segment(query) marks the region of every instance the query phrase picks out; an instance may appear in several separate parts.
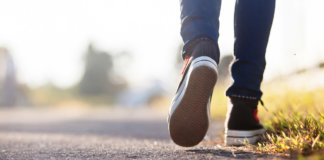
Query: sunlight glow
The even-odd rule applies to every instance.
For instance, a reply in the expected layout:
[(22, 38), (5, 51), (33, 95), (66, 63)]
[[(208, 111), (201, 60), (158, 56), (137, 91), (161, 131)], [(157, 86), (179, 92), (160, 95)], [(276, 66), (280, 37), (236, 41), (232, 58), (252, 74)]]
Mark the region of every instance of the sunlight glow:
[[(158, 1), (146, 0), (92, 0), (54, 0), (49, 1), (37, 0), (0, 0), (0, 21), (1, 25), (0, 34), (0, 45), (8, 48), (15, 59), (18, 70), (19, 81), (34, 86), (38, 86), (51, 81), (58, 86), (65, 87), (75, 84), (80, 78), (83, 71), (83, 56), (89, 42), (93, 42), (96, 47), (113, 54), (126, 51), (134, 55), (134, 65), (127, 70), (128, 79), (135, 83), (141, 83), (148, 79), (166, 79), (173, 70), (173, 60), (176, 56), (177, 48), (181, 42), (180, 31), (180, 12), (179, 1), (169, 0)], [(320, 7), (324, 4), (321, 0), (298, 1), (286, 0), (277, 2), (277, 8), (267, 56), (268, 64), (266, 72), (266, 79), (282, 74), (304, 66), (311, 66), (324, 58), (323, 54), (324, 50), (321, 39), (324, 35), (322, 17), (324, 13)], [(223, 1), (220, 20), (221, 24), (219, 41), (222, 54), (231, 54), (233, 46), (233, 24), (234, 0)]]

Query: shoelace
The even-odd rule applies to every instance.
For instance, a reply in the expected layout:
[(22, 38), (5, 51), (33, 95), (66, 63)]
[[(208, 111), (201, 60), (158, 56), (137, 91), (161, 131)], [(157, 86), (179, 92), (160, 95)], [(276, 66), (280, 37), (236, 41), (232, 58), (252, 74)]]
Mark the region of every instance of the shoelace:
[(261, 98), (259, 101), (263, 107), (267, 112), (269, 112), (265, 105), (264, 104), (264, 103)]

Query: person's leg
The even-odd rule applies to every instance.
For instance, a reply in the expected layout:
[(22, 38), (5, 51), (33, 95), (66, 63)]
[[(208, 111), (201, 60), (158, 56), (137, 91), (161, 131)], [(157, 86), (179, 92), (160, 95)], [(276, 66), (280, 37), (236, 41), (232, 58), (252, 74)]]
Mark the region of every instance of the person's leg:
[(234, 97), (243, 97), (247, 98), (260, 100), (262, 93), (260, 87), (266, 63), (265, 58), (266, 49), (271, 28), (274, 14), (275, 0), (237, 0), (236, 4), (234, 21), (235, 37), (234, 53), (235, 59), (231, 69), (232, 75), (234, 82), (229, 88), (226, 93), (227, 96)]
[(229, 88), (226, 93), (229, 98), (228, 110), (225, 125), (225, 144), (230, 145), (242, 145), (246, 139), (252, 144), (256, 143), (265, 130), (258, 120), (257, 113), (257, 107), (259, 100), (261, 100), (262, 93), (260, 87), (266, 63), (265, 58), (265, 54), (269, 36), (274, 14), (275, 0), (237, 0), (236, 2), (234, 26), (235, 32), (235, 39), (234, 50), (235, 60), (231, 69), (234, 82)]
[(182, 23), (181, 34), (185, 44), (183, 51), (183, 58), (185, 59), (184, 68), (182, 74), (182, 79), (177, 90), (176, 94), (172, 100), (168, 120), (169, 125), (168, 127), (171, 138), (176, 144), (187, 147), (196, 145), (203, 139), (208, 129), (209, 123), (209, 106), (212, 92), (217, 80), (217, 65), (219, 57), (219, 51), (217, 43), (218, 37), (218, 28), (219, 24), (218, 19), (220, 7), (220, 0), (181, 0), (181, 17)]
[(219, 35), (218, 31), (219, 27), (219, 16), (221, 4), (221, 0), (181, 0), (181, 35), (184, 43), (183, 52), (183, 56), (184, 60), (187, 56), (191, 56), (195, 47), (197, 46), (197, 44), (203, 41), (208, 41), (212, 43), (213, 47), (215, 47), (217, 53), (212, 53), (211, 54), (207, 46), (207, 55), (213, 59), (218, 63), (219, 59), (218, 39)]

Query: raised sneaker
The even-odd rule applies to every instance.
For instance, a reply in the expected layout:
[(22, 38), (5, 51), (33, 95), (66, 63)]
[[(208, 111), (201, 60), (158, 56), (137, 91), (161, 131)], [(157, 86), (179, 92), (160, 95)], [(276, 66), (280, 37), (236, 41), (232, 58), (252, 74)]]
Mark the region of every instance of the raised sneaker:
[(265, 133), (266, 130), (264, 128), (260, 123), (257, 115), (258, 109), (257, 111), (258, 100), (247, 99), (241, 98), (230, 97), (229, 100), (228, 107), (225, 124), (225, 144), (231, 146), (231, 145), (238, 146), (246, 144), (246, 143), (253, 144), (257, 143), (261, 137), (261, 135)]
[(207, 56), (201, 56), (196, 58), (192, 57), (186, 57), (184, 67), (182, 73), (182, 79), (177, 90), (176, 94), (172, 100), (168, 118), (168, 127), (171, 138), (175, 143), (181, 146), (186, 147), (190, 147), (198, 144), (205, 136), (209, 126), (209, 111), (211, 96), (215, 85), (217, 80), (217, 63), (211, 58)]

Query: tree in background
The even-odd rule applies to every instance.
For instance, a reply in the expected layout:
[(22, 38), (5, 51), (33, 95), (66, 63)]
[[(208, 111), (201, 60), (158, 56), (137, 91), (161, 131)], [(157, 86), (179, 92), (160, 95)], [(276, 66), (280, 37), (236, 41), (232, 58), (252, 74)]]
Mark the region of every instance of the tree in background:
[(85, 69), (84, 74), (79, 84), (79, 93), (84, 96), (90, 96), (88, 97), (97, 96), (104, 96), (114, 98), (123, 88), (124, 87), (114, 81), (116, 75), (114, 74), (113, 67), (113, 57), (109, 54), (105, 52), (96, 50), (91, 44), (89, 44), (85, 59)]

